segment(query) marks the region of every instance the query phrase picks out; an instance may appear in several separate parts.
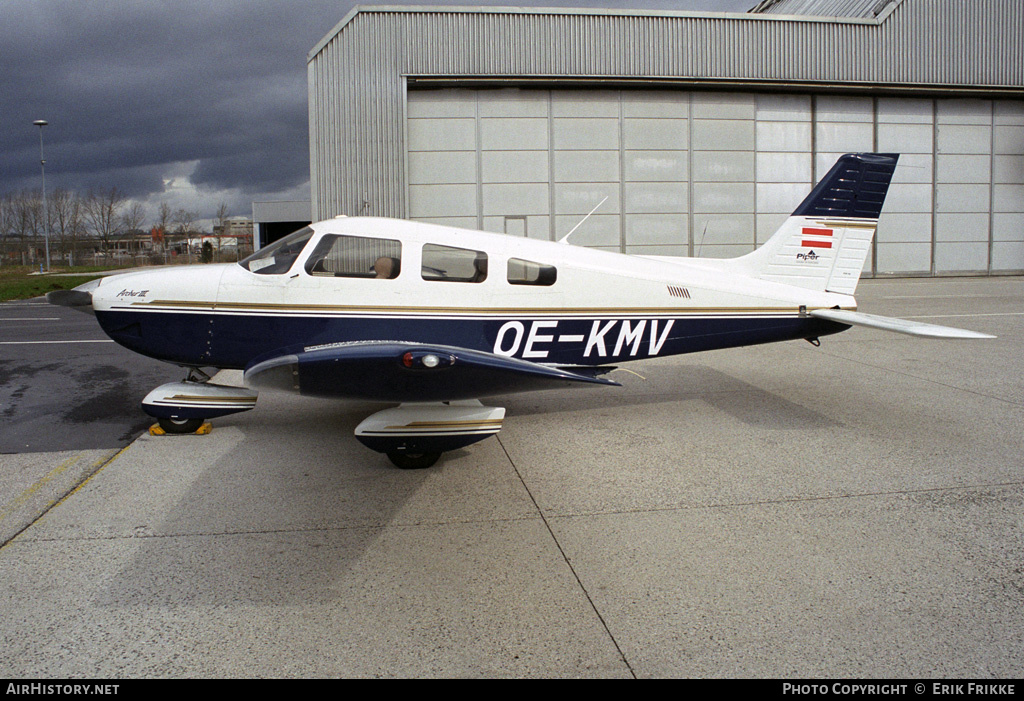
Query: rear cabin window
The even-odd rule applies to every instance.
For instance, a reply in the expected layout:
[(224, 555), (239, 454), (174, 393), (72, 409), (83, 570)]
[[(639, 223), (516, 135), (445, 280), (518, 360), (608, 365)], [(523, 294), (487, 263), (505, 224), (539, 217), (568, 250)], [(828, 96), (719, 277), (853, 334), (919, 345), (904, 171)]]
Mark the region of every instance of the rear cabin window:
[(350, 277), (373, 279), (394, 279), (399, 275), (401, 266), (401, 243), (396, 240), (382, 239), (345, 235), (324, 235), (306, 262), (305, 269), (310, 275), (322, 277)]
[(421, 275), (424, 280), (435, 281), (467, 282), (476, 283), (484, 281), (487, 275), (487, 257), (486, 253), (474, 250), (431, 244), (425, 244), (422, 253), (422, 264)]
[(241, 266), (254, 273), (263, 274), (284, 274), (290, 269), (314, 233), (311, 228), (305, 227), (261, 249), (239, 262)]
[(555, 283), (557, 276), (557, 271), (554, 266), (516, 258), (509, 258), (507, 268), (507, 279), (510, 284), (517, 285), (526, 285), (549, 286)]

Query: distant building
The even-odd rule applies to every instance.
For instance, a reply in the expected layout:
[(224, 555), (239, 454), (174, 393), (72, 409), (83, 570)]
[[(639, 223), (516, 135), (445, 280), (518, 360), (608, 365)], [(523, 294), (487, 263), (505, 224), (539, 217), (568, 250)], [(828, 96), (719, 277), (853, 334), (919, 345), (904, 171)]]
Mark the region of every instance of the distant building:
[(214, 224), (212, 228), (212, 236), (203, 238), (221, 239), (223, 240), (232, 239), (232, 245), (236, 245), (243, 246), (247, 245), (251, 246), (253, 237), (253, 222), (250, 218), (242, 216), (228, 217), (222, 225)]

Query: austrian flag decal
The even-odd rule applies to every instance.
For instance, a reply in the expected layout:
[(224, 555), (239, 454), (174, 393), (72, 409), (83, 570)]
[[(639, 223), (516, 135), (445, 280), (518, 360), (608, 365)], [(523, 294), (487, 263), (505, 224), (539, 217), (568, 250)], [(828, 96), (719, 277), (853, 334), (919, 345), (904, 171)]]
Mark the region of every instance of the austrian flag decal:
[(832, 242), (833, 230), (820, 228), (802, 227), (802, 235), (806, 237), (808, 236), (815, 237), (814, 239), (803, 239), (801, 243), (801, 247), (812, 248), (832, 248)]

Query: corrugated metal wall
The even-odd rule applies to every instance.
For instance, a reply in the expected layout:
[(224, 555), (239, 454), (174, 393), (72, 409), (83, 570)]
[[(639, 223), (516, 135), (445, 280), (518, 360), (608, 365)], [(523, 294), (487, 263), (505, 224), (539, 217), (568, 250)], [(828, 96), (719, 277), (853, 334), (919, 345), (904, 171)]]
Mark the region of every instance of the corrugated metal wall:
[(597, 86), (601, 82), (720, 87), (737, 85), (807, 91), (908, 91), (930, 96), (977, 91), (1014, 98), (1024, 92), (1024, 4), (1017, 0), (905, 0), (877, 21), (860, 19), (782, 18), (760, 15), (554, 12), (454, 8), (450, 9), (383, 8), (356, 12), (313, 50), (309, 60), (311, 174), (314, 218), (343, 213), (406, 217), (409, 213), (406, 165), (407, 87), (411, 82), (439, 79), (482, 85), (522, 85), (537, 81)]

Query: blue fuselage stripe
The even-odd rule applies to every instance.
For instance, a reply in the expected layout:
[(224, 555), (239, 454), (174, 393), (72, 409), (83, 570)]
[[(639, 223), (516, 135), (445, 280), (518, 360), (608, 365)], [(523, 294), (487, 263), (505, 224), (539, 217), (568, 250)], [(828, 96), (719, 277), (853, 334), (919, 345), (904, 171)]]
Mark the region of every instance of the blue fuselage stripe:
[(128, 311), (97, 311), (96, 317), (106, 333), (121, 345), (141, 354), (182, 365), (242, 369), (267, 358), (320, 345), (366, 341), (392, 341), (452, 346), (516, 357), (540, 363), (562, 365), (602, 365), (648, 358), (827, 335), (849, 328), (845, 325), (796, 314), (721, 313), (669, 317), (638, 315), (550, 318), (503, 316), (499, 318), (365, 316), (307, 316), (276, 314)]

